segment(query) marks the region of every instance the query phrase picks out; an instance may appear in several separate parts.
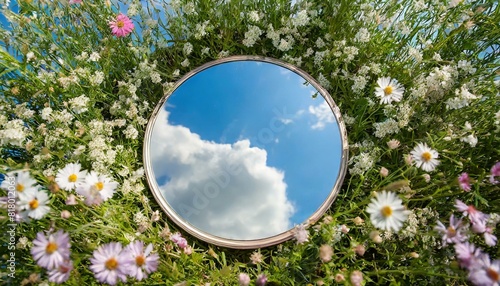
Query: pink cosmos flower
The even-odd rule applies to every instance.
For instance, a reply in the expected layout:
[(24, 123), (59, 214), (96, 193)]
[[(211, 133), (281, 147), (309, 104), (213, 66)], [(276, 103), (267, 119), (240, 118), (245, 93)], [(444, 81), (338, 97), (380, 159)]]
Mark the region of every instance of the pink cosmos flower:
[(492, 166), (491, 170), (490, 181), (492, 184), (496, 184), (499, 182), (494, 178), (500, 176), (500, 162), (497, 162), (494, 166)]
[(455, 215), (451, 215), (450, 220), (450, 226), (446, 227), (444, 224), (437, 220), (438, 226), (435, 227), (435, 231), (436, 230), (443, 234), (443, 245), (446, 245), (448, 243), (459, 243), (467, 239), (467, 238), (462, 232), (461, 225), (462, 227), (462, 220), (456, 220), (454, 216)]
[(118, 281), (118, 279), (125, 282), (127, 278), (126, 276), (127, 272), (126, 257), (126, 253), (122, 251), (122, 247), (121, 243), (117, 242), (114, 242), (99, 246), (98, 249), (93, 252), (93, 257), (89, 259), (92, 264), (89, 268), (93, 271), (96, 279), (102, 283), (106, 283), (111, 285), (115, 285)]
[(58, 232), (53, 234), (49, 234), (46, 237), (42, 232), (38, 232), (36, 238), (33, 242), (33, 246), (31, 249), (31, 253), (34, 259), (37, 263), (40, 266), (50, 270), (58, 267), (60, 264), (69, 259), (70, 249), (69, 234), (59, 230)]
[(69, 279), (71, 271), (73, 270), (73, 263), (71, 260), (67, 259), (62, 262), (59, 266), (53, 269), (48, 272), (49, 280), (51, 282), (53, 282), (59, 284), (63, 283)]
[(463, 172), (458, 178), (459, 185), (461, 189), (467, 192), (468, 192), (471, 190), (470, 179), (467, 173)]
[(129, 275), (135, 278), (140, 281), (144, 278), (147, 278), (148, 274), (152, 272), (156, 271), (159, 263), (159, 256), (155, 253), (151, 253), (154, 245), (150, 244), (144, 250), (144, 243), (141, 241), (135, 241), (127, 246), (124, 251), (127, 255), (127, 260), (125, 263), (127, 266)]
[(113, 21), (109, 22), (109, 25), (112, 30), (112, 34), (118, 37), (124, 37), (130, 34), (134, 28), (134, 25), (132, 21), (125, 15), (121, 13), (117, 16), (117, 17), (115, 21)]

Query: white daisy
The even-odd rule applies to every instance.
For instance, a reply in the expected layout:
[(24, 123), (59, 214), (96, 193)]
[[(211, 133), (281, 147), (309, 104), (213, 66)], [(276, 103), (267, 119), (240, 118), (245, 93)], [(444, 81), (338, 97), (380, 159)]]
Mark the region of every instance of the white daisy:
[(33, 179), (30, 175), (29, 171), (14, 171), (6, 174), (5, 180), (1, 182), (0, 188), (5, 189), (10, 191), (14, 188), (18, 194), (29, 190), (33, 190), (37, 189), (37, 181)]
[(19, 209), (20, 214), (26, 221), (29, 217), (37, 220), (42, 218), (51, 210), (47, 205), (49, 198), (48, 194), (44, 191), (36, 189), (30, 189), (30, 190), (19, 193), (19, 201), (17, 202)]
[(397, 231), (401, 228), (409, 213), (402, 204), (402, 200), (397, 197), (395, 193), (383, 191), (378, 194), (376, 198), (372, 198), (371, 202), (368, 206), (366, 210), (370, 215), (371, 222), (375, 227), (386, 230), (391, 230)]
[(76, 191), (87, 198), (92, 197), (92, 201), (97, 202), (94, 204), (100, 204), (99, 198), (103, 201), (107, 200), (113, 196), (117, 187), (118, 187), (118, 183), (114, 181), (105, 175), (100, 175), (93, 171), (91, 171), (85, 178), (85, 182), (76, 187)]
[(381, 98), (380, 103), (383, 104), (389, 104), (394, 101), (398, 102), (402, 99), (403, 93), (405, 89), (396, 79), (392, 79), (389, 77), (378, 78), (377, 83), (379, 86), (375, 88), (375, 95)]
[(439, 156), (438, 152), (430, 148), (424, 143), (419, 143), (411, 152), (412, 157), (414, 160), (415, 165), (419, 168), (423, 169), (424, 171), (429, 172), (433, 171), (441, 163), (437, 159)]
[(79, 184), (83, 183), (86, 175), (86, 171), (81, 169), (81, 165), (78, 163), (69, 163), (62, 169), (58, 171), (55, 181), (59, 186), (62, 189), (69, 191), (75, 189)]

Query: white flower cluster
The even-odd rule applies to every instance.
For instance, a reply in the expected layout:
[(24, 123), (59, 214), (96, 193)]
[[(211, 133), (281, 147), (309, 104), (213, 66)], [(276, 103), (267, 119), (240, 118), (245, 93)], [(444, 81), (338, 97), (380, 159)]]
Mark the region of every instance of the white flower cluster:
[(367, 28), (361, 28), (356, 34), (354, 38), (355, 41), (357, 42), (364, 43), (369, 42), (371, 36)]
[(391, 118), (390, 118), (382, 122), (374, 123), (375, 131), (374, 135), (379, 138), (382, 138), (389, 134), (394, 134), (399, 133), (400, 130), (398, 122)]
[(243, 45), (247, 46), (248, 47), (252, 47), (256, 42), (259, 38), (263, 32), (262, 31), (259, 27), (252, 25), (251, 25), (245, 33), (245, 38), (243, 41)]
[(480, 96), (477, 96), (469, 92), (469, 91), (465, 85), (464, 84), (461, 88), (456, 90), (455, 93), (456, 96), (447, 100), (445, 104), (446, 104), (447, 109), (459, 109), (468, 106), (472, 101), (473, 100), (480, 98)]
[(80, 114), (87, 111), (88, 110), (87, 106), (90, 99), (86, 96), (85, 95), (81, 95), (81, 96), (76, 97), (69, 100), (69, 104), (73, 112), (77, 113), (75, 114)]
[(27, 128), (22, 120), (18, 119), (14, 119), (9, 121), (5, 115), (0, 115), (0, 145), (4, 146), (5, 145), (9, 144), (21, 147), (26, 139), (27, 135)]
[(349, 159), (349, 165), (353, 165), (349, 170), (350, 174), (354, 176), (355, 175), (362, 175), (367, 171), (373, 167), (375, 162), (374, 158), (370, 153), (366, 152), (363, 152)]

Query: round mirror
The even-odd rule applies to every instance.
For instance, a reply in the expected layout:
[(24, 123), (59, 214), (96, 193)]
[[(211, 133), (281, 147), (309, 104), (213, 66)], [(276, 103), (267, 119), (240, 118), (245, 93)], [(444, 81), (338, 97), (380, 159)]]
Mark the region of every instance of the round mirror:
[(147, 126), (144, 145), (144, 160), (147, 179), (154, 196), (167, 215), (178, 225), (193, 235), (209, 243), (232, 248), (256, 248), (276, 244), (293, 237), (295, 225), (308, 225), (317, 221), (331, 205), (339, 190), (345, 174), (347, 157), (347, 142), (345, 128), (338, 109), (329, 94), (310, 76), (296, 67), (273, 59), (250, 56), (236, 56), (211, 62), (190, 72), (177, 82), (172, 91), (164, 96), (155, 109)]

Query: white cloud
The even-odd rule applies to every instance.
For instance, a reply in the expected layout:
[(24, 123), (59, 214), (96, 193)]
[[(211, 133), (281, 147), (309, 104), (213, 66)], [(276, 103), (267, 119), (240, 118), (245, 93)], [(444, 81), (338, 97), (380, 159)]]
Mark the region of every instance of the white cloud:
[(335, 122), (335, 118), (333, 113), (326, 101), (323, 101), (320, 105), (316, 106), (309, 106), (309, 113), (315, 116), (316, 116), (317, 122), (313, 125), (311, 127), (312, 129), (316, 129), (321, 130), (326, 126), (326, 124)]
[(292, 121), (294, 120), (286, 118), (282, 118), (280, 119), (279, 119), (283, 124), (287, 125), (294, 122)]
[(293, 205), (287, 198), (283, 172), (273, 167), (267, 166), (267, 154), (265, 150), (250, 146), (249, 140), (244, 139), (231, 144), (221, 144), (204, 140), (185, 127), (168, 124), (168, 113), (163, 109), (159, 114), (153, 130), (150, 148), (154, 173), (170, 205), (191, 224), (201, 230), (221, 237), (235, 239), (257, 239), (275, 235), (288, 230), (292, 227), (290, 219), (294, 211)]

